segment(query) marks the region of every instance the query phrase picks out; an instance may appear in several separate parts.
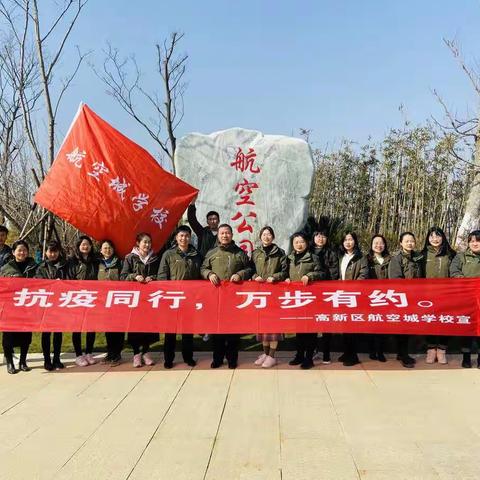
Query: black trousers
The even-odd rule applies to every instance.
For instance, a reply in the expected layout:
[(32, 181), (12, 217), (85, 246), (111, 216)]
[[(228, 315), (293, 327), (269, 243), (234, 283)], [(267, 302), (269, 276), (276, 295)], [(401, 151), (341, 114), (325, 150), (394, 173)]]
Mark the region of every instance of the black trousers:
[[(480, 345), (478, 342), (480, 337), (461, 337), (461, 352), (464, 353), (470, 353), (472, 352), (475, 341), (477, 341), (477, 345)], [(479, 356), (480, 354), (480, 348), (479, 350)]]
[[(175, 357), (176, 335), (175, 333), (166, 333), (164, 340), (164, 360), (168, 363), (173, 362)], [(184, 362), (187, 362), (193, 360), (193, 334), (182, 334), (182, 355)]]
[(358, 334), (346, 333), (342, 335), (343, 337), (344, 351), (344, 355), (348, 357), (357, 355), (357, 340)]
[(329, 354), (331, 351), (331, 345), (332, 333), (323, 333), (322, 336), (322, 351), (324, 354), (327, 353)]
[(223, 363), (223, 359), (226, 358), (229, 364), (236, 364), (238, 361), (238, 353), (240, 341), (240, 335), (236, 334), (212, 334), (213, 350), (213, 361), (219, 364)]
[(5, 360), (7, 364), (13, 364), (13, 359), (14, 347), (16, 346), (20, 347), (20, 363), (25, 363), (28, 352), (29, 347), (32, 339), (32, 332), (3, 332), (2, 341), (2, 345), (4, 353)]
[(430, 335), (426, 337), (427, 345), (427, 349), (434, 348), (439, 348), (445, 350), (447, 349), (447, 345), (450, 337), (448, 336), (436, 336)]
[(386, 335), (382, 334), (367, 334), (367, 339), (369, 351), (370, 354), (375, 354), (384, 353), (385, 343), (386, 339)]
[(107, 356), (112, 357), (117, 357), (121, 355), (121, 352), (124, 346), (124, 338), (125, 336), (124, 332), (105, 332), (106, 341), (107, 345)]
[(395, 334), (395, 338), (397, 343), (397, 352), (399, 356), (407, 356), (408, 354), (408, 347), (410, 335), (400, 334), (396, 335)]
[[(73, 332), (72, 335), (72, 341), (74, 348), (76, 357), (83, 355), (82, 346), (82, 336), (81, 332)], [(86, 341), (85, 354), (89, 354), (93, 353), (93, 349), (95, 341), (96, 333), (94, 332), (87, 332), (86, 337)]]
[[(52, 334), (49, 332), (42, 332), (41, 339), (42, 351), (45, 359), (49, 359), (50, 357), (51, 338)], [(61, 331), (53, 333), (53, 355), (54, 359), (59, 359), (60, 357), (63, 336)]]
[(317, 333), (296, 333), (296, 357), (303, 360), (303, 359), (312, 360), (313, 356), (317, 343)]

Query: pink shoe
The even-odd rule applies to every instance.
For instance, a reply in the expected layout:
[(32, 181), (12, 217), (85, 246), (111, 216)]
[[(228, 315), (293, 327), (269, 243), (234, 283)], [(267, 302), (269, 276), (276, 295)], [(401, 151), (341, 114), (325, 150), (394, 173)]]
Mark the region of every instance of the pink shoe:
[(275, 358), (270, 356), (266, 356), (266, 358), (262, 365), (262, 368), (270, 368), (276, 365), (277, 363), (276, 359)]
[(142, 367), (142, 354), (140, 353), (133, 356), (133, 366), (134, 368), (138, 368)]
[(430, 348), (427, 350), (426, 363), (429, 364), (434, 364), (436, 359), (437, 354), (437, 350), (434, 348)]
[(89, 365), (89, 364), (84, 355), (79, 355), (81, 356), (76, 357), (75, 362), (76, 365), (80, 367), (85, 367)]
[(88, 365), (93, 365), (97, 363), (96, 359), (91, 355), (93, 354), (86, 354), (85, 356), (86, 362), (87, 360)]
[(438, 348), (436, 351), (437, 359), (438, 363), (444, 365), (448, 363), (446, 355), (446, 351), (442, 349)]
[(149, 353), (145, 353), (144, 355), (143, 353), (143, 361), (146, 366), (151, 366), (155, 365), (155, 362), (151, 357)]
[(268, 356), (264, 353), (260, 355), (254, 363), (254, 364), (258, 366), (262, 366), (267, 357)]

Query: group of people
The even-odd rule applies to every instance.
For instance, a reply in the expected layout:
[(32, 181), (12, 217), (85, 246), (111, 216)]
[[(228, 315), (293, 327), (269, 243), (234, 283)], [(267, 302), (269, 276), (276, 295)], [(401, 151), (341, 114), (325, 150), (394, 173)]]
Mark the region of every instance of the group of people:
[[(159, 253), (153, 252), (151, 235), (144, 232), (138, 234), (132, 250), (123, 261), (116, 255), (114, 244), (108, 239), (101, 241), (97, 253), (89, 236), (81, 236), (76, 243), (74, 254), (67, 259), (59, 242), (53, 240), (47, 244), (44, 261), (38, 265), (29, 255), (29, 245), (23, 240), (17, 240), (10, 248), (5, 243), (8, 233), (7, 227), (0, 226), (0, 276), (53, 279), (96, 280), (120, 280), (147, 283), (156, 280), (207, 280), (217, 287), (222, 281), (239, 282), (248, 280), (271, 283), (283, 281), (308, 283), (325, 280), (351, 280), (417, 278), (480, 277), (480, 229), (468, 235), (468, 247), (465, 252), (455, 253), (441, 228), (433, 227), (428, 230), (423, 250), (417, 250), (415, 234), (406, 231), (400, 235), (398, 253), (391, 255), (384, 236), (377, 234), (372, 237), (368, 254), (362, 254), (357, 236), (353, 231), (345, 232), (338, 249), (329, 244), (329, 232), (317, 226), (312, 232), (300, 231), (292, 234), (289, 255), (276, 244), (274, 230), (269, 226), (262, 227), (259, 237), (260, 243), (250, 257), (234, 243), (231, 225), (220, 223), (219, 213), (208, 211), (206, 227), (197, 221), (195, 205), (188, 208), (188, 220), (198, 239), (196, 248), (192, 243), (192, 229), (185, 225), (179, 226), (174, 233), (170, 247)], [(298, 333), (296, 337), (296, 354), (289, 363), (308, 370), (314, 366), (314, 355), (318, 349), (324, 364), (331, 363), (331, 334), (323, 333), (320, 350), (316, 333)], [(31, 370), (26, 361), (32, 334), (23, 332), (3, 332), (2, 342), (7, 369), (10, 374)], [(240, 334), (213, 334), (212, 338), (213, 356), (211, 368), (220, 368), (226, 359), (229, 369), (237, 368)], [(133, 367), (138, 368), (155, 364), (149, 352), (151, 345), (159, 340), (159, 334), (128, 332), (127, 341), (133, 349)], [(45, 370), (64, 369), (61, 359), (62, 332), (53, 333), (53, 358), (51, 354), (52, 334), (44, 332), (41, 339)], [(72, 335), (76, 366), (83, 367), (97, 363), (93, 355), (95, 332), (87, 333), (84, 348), (81, 333), (75, 331)], [(257, 334), (257, 340), (262, 343), (263, 351), (254, 363), (264, 368), (276, 366), (275, 355), (283, 334)], [(448, 336), (427, 336), (426, 363), (447, 364)], [(107, 352), (101, 362), (114, 366), (120, 363), (126, 335), (120, 332), (106, 332)], [(360, 334), (344, 333), (342, 337), (344, 350), (339, 359), (347, 367), (360, 363), (357, 351)], [(409, 335), (396, 335), (397, 358), (405, 368), (413, 368), (416, 360), (409, 355)], [(386, 335), (368, 334), (369, 355), (372, 360), (387, 361), (384, 352)], [(164, 341), (164, 368), (174, 367), (176, 334), (167, 332)], [(193, 334), (182, 334), (181, 349), (184, 362), (193, 367), (197, 364), (193, 357)], [(474, 338), (466, 337), (462, 339), (463, 368), (472, 368), (471, 354)], [(20, 347), (20, 358), (17, 370), (14, 363), (14, 347)], [(476, 363), (480, 369), (480, 355)]]

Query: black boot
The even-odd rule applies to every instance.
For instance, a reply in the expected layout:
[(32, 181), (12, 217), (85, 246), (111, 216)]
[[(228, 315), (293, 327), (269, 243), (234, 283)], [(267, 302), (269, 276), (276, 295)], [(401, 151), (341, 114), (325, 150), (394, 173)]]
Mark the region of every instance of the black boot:
[(304, 357), (299, 355), (298, 352), (293, 359), (289, 361), (289, 365), (293, 366), (302, 364), (304, 360)]
[(54, 367), (50, 358), (50, 356), (45, 356), (44, 359), (44, 369), (48, 371), (53, 371), (54, 369)]
[(5, 361), (6, 361), (7, 371), (10, 374), (14, 374), (18, 373), (18, 371), (15, 367), (13, 360), (13, 355), (11, 354), (4, 353)]
[(19, 364), (19, 370), (24, 371), (22, 372), (27, 372), (31, 371), (31, 368), (27, 365), (26, 361), (28, 349), (28, 346), (22, 346), (21, 349)]
[(61, 362), (60, 357), (56, 357), (54, 356), (53, 360), (53, 364), (52, 364), (54, 369), (64, 369), (65, 367), (65, 365)]
[(472, 367), (471, 360), (471, 354), (468, 352), (464, 352), (466, 353), (463, 353), (462, 367), (465, 368), (470, 368)]

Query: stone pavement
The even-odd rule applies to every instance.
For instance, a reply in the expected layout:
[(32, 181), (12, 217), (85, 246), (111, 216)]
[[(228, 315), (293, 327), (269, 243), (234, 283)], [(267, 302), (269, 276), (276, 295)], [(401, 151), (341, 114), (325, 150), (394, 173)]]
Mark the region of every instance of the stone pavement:
[(210, 357), (202, 353), (198, 367), (191, 369), (179, 363), (173, 370), (164, 370), (162, 365), (134, 370), (129, 362), (113, 368), (98, 365), (86, 368), (69, 367), (65, 371), (50, 373), (44, 371), (39, 357), (31, 362), (32, 372), (8, 375), (3, 364), (0, 371), (0, 479), (142, 479), (194, 480), (199, 479), (297, 480), (358, 479), (372, 480), (421, 479), (479, 479), (480, 419), (477, 406), (480, 395), (480, 369), (460, 369), (460, 356), (451, 356), (449, 366), (426, 366), (422, 357), (414, 370), (405, 370), (391, 356), (385, 365), (365, 359), (361, 365), (347, 369), (337, 363), (305, 371), (287, 365), (287, 354), (280, 352), (280, 365), (271, 371), (251, 366), (256, 355), (241, 352), (239, 368), (234, 371), (224, 368), (214, 371), (209, 368)]

